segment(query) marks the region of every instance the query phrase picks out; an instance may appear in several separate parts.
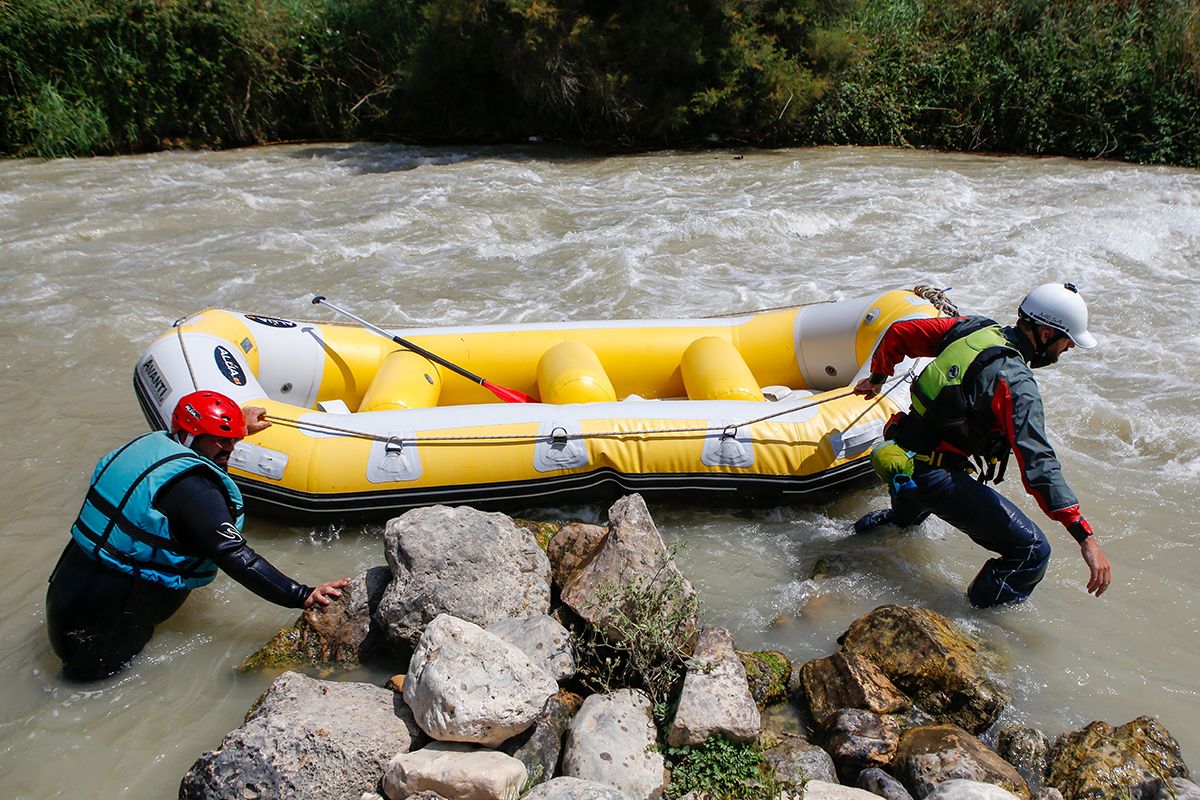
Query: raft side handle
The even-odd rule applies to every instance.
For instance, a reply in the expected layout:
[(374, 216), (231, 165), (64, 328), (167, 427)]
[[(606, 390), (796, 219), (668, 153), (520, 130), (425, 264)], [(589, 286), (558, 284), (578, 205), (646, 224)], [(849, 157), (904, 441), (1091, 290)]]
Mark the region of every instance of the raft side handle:
[(423, 470), (419, 452), (413, 431), (400, 431), (393, 433), (389, 433), (386, 438), (374, 441), (371, 446), (366, 467), (366, 478), (372, 483), (384, 483), (405, 482), (415, 480), (421, 476)]
[(883, 432), (886, 420), (876, 419), (849, 428), (843, 431), (833, 431), (830, 435), (830, 443), (833, 453), (834, 461), (844, 460), (868, 452), (883, 440)]
[(583, 436), (581, 423), (577, 420), (561, 420), (545, 420), (539, 425), (533, 457), (533, 468), (539, 472), (551, 472), (588, 466), (589, 461), (588, 448)]
[(705, 436), (701, 454), (701, 460), (704, 466), (746, 468), (753, 466), (755, 459), (754, 446), (749, 434), (738, 435), (739, 422), (726, 419), (709, 420), (708, 428), (710, 432)]
[(288, 453), (271, 449), (245, 441), (239, 441), (235, 446), (229, 458), (229, 465), (242, 471), (274, 480), (282, 480), (288, 461)]

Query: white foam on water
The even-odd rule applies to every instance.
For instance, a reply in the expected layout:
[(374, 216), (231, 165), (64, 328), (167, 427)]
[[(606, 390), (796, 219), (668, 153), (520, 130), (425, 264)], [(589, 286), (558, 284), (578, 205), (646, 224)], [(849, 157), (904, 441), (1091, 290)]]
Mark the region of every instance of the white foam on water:
[[(225, 579), (193, 596), (126, 676), (84, 693), (64, 688), (42, 630), (40, 596), (96, 457), (145, 428), (129, 388), (132, 365), (147, 344), (179, 317), (213, 305), (300, 319), (325, 318), (308, 300), (318, 292), (380, 324), (410, 326), (580, 319), (689, 317), (843, 298), (925, 282), (948, 287), (960, 308), (1008, 323), (1023, 293), (1040, 282), (1072, 280), (1087, 298), (1101, 346), (1039, 371), (1051, 441), (1114, 566), (1115, 584), (1101, 601), (1085, 595), (1086, 569), (1071, 539), (1023, 493), (1013, 465), (1001, 490), (1045, 530), (1054, 549), (1050, 569), (1030, 604), (982, 613), (968, 607), (962, 592), (988, 554), (948, 525), (932, 520), (915, 530), (851, 536), (852, 520), (887, 501), (882, 490), (867, 485), (814, 506), (746, 512), (651, 506), (665, 539), (684, 545), (679, 562), (705, 598), (705, 620), (732, 628), (740, 646), (778, 648), (797, 661), (828, 655), (851, 620), (883, 603), (922, 603), (967, 626), (1001, 649), (1015, 699), (1005, 716), (1056, 734), (1095, 718), (1117, 723), (1153, 713), (1177, 736), (1194, 770), (1200, 763), (1200, 645), (1200, 528), (1191, 524), (1200, 490), (1200, 412), (1192, 385), (1200, 367), (1195, 321), (1200, 293), (1200, 172), (1115, 164), (844, 148), (746, 153), (659, 153), (603, 158), (566, 150), (331, 144), (98, 159), (0, 162), (0, 289), (9, 301), (0, 325), (6, 346), (0, 369), (0, 405), (10, 434), (0, 439), (0, 453), (17, 474), (0, 488), (7, 519), (0, 540), (15, 576), (0, 594), (10, 612), (0, 633), (0, 790), (11, 797), (97, 792), (86, 776), (122, 769), (135, 797), (173, 793), (186, 766), (236, 724), (270, 679), (229, 671), (292, 617)], [(249, 533), (256, 547), (285, 571), (310, 584), (383, 563), (380, 528), (290, 526), (254, 521)], [(603, 506), (543, 510), (544, 518), (603, 520)], [(70, 776), (53, 765), (69, 753)]]

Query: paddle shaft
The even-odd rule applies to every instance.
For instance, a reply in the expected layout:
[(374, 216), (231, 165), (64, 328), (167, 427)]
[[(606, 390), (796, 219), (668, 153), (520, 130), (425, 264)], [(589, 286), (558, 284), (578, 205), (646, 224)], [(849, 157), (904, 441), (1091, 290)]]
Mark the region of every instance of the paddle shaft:
[(394, 335), (327, 300), (324, 296), (317, 295), (312, 298), (312, 304), (322, 304), (355, 321), (372, 332), (389, 339), (395, 343), (436, 363), (467, 379), (480, 385), (507, 402), (537, 402), (532, 398), (520, 392), (493, 384), (485, 379), (433, 353), (398, 336)]

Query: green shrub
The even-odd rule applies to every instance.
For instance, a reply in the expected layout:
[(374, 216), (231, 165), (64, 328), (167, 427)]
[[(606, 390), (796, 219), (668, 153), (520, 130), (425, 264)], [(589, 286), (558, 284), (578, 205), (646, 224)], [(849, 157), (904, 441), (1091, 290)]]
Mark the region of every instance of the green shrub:
[(797, 791), (802, 786), (778, 780), (765, 760), (762, 750), (757, 745), (732, 742), (722, 735), (712, 735), (703, 744), (693, 747), (669, 748), (663, 753), (671, 769), (671, 780), (664, 795), (668, 798), (678, 798), (694, 791), (711, 800), (759, 800), (777, 797), (783, 791)]
[(758, 145), (877, 144), (1116, 158), (1157, 163), (1200, 165), (1200, 4), (1193, 0), (947, 0), (667, 0), (655, 3), (585, 0), (0, 0), (0, 153), (42, 156), (135, 151), (168, 146), (229, 146), (288, 138), (378, 138), (420, 140), (520, 141), (532, 134), (606, 144), (656, 146), (729, 141)]
[(1189, 2), (1138, 2), (1131, 0), (1076, 2), (973, 0), (929, 4), (913, 0), (865, 0), (849, 22), (866, 51), (840, 74), (829, 92), (813, 107), (809, 141), (942, 147), (948, 149), (1043, 153), (1194, 165), (1200, 163), (1200, 127), (1195, 124), (1200, 101), (1200, 63), (1195, 44), (1200, 36), (1200, 6)]
[(52, 83), (43, 83), (35, 93), (27, 97), (14, 112), (11, 124), (17, 137), (30, 142), (26, 153), (44, 158), (54, 158), (101, 151), (110, 138), (107, 119), (94, 100), (88, 97), (82, 97), (71, 100), (64, 98)]
[(606, 638), (605, 633), (590, 626), (578, 637), (579, 677), (591, 690), (606, 693), (625, 688), (636, 688), (645, 692), (654, 705), (654, 716), (660, 724), (670, 716), (670, 702), (685, 674), (688, 660), (694, 647), (695, 622), (699, 608), (699, 597), (687, 587), (679, 572), (671, 568), (673, 551), (665, 555), (654, 577), (602, 584), (596, 592), (591, 606), (608, 610), (611, 625), (620, 635)]
[(0, 108), (17, 108), (0, 125), (5, 150), (22, 154), (106, 153), (153, 149), (175, 142), (213, 146), (247, 144), (273, 137), (285, 128), (302, 127), (291, 101), (295, 50), (311, 17), (300, 3), (258, 0), (14, 0), (0, 14), (0, 58), (7, 80), (0, 84)]

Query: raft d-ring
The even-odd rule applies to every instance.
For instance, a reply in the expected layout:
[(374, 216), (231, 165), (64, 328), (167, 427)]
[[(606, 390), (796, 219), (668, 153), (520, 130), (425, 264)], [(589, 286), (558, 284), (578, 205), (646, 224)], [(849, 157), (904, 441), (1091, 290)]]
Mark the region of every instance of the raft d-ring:
[(738, 426), (730, 424), (724, 428), (721, 434), (721, 440), (725, 439), (736, 438)]
[(564, 428), (562, 426), (553, 428), (548, 439), (555, 444), (566, 444), (568, 440), (568, 431)]
[(393, 456), (402, 455), (404, 447), (403, 441), (397, 436), (391, 436), (385, 441), (384, 450), (385, 456)]

